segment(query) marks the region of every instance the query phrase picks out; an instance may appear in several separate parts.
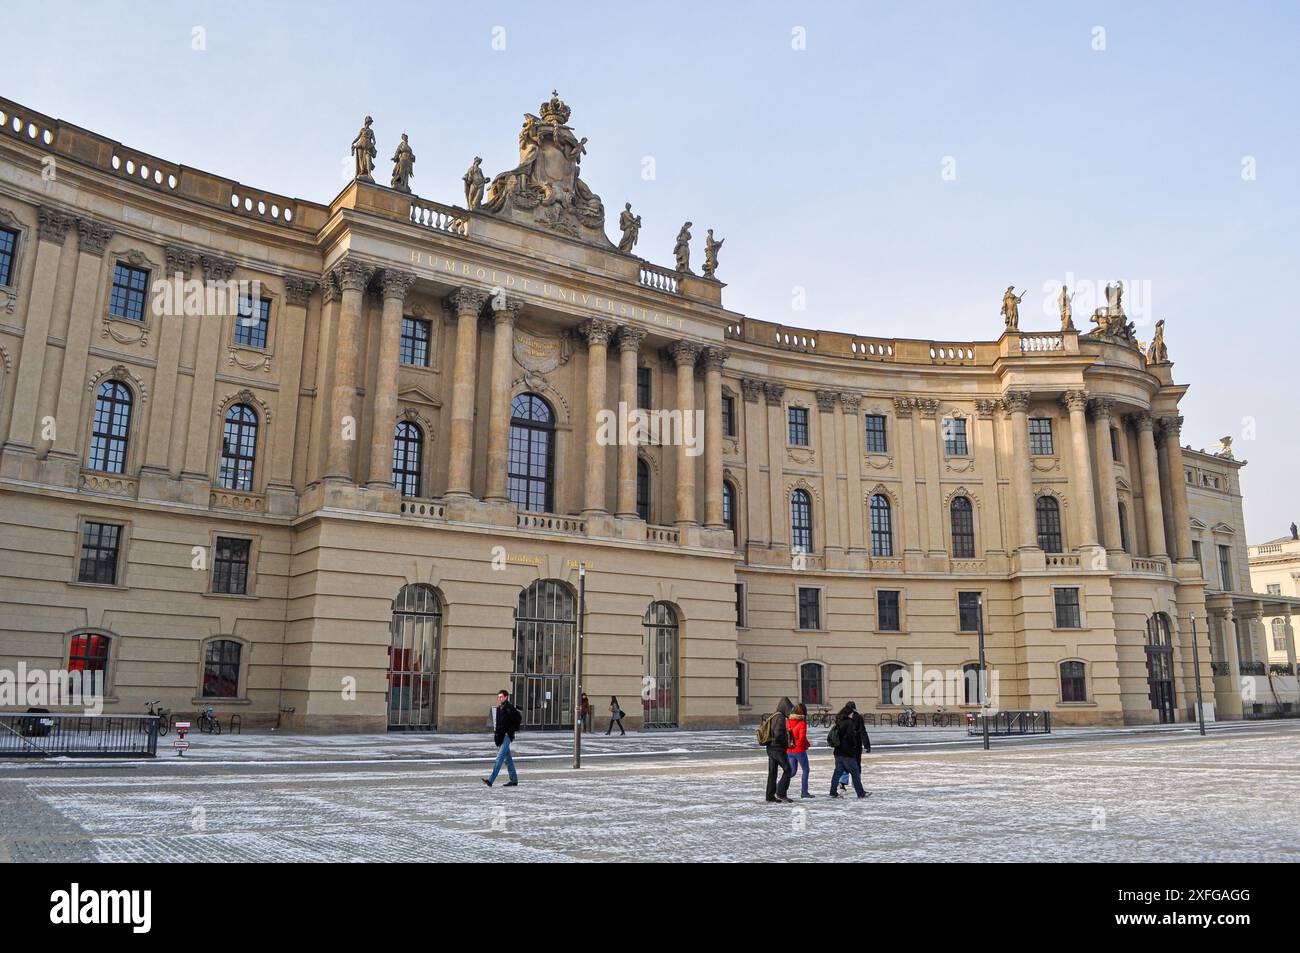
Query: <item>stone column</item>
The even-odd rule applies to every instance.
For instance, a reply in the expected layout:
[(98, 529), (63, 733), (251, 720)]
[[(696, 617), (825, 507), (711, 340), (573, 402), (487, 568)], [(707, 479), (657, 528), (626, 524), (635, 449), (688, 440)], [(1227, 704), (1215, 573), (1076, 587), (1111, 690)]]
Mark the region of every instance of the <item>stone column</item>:
[(509, 439), (511, 413), (511, 385), (514, 357), (514, 328), (520, 305), (512, 299), (501, 301), (494, 297), (492, 301), (493, 343), (489, 403), (486, 500), (504, 503), (509, 501), (508, 486)]
[[(667, 349), (676, 366), (677, 409), (681, 412), (683, 428), (694, 427), (694, 366), (701, 350), (700, 345), (686, 341), (676, 341)], [(696, 525), (695, 506), (695, 460), (687, 454), (686, 440), (679, 440), (677, 450), (676, 525)]]
[(785, 384), (781, 382), (765, 381), (763, 386), (767, 412), (767, 435), (769, 482), (769, 507), (771, 515), (770, 531), (770, 546), (774, 549), (784, 549), (790, 546), (791, 511), (784, 485), (784, 464), (788, 439), (787, 421), (784, 409), (784, 396)]
[[(914, 447), (915, 439), (912, 417), (916, 401), (915, 397), (894, 397), (896, 427), (895, 431), (897, 468), (903, 478), (900, 483), (901, 503), (899, 517), (903, 528), (904, 554), (918, 554), (922, 551), (919, 515), (919, 498), (915, 477), (918, 466)], [(865, 499), (854, 502), (863, 506), (869, 505)]]
[[(840, 399), (843, 410), (845, 442), (843, 455), (847, 476), (847, 485), (843, 510), (847, 509), (846, 531), (848, 535), (847, 549), (851, 553), (866, 552), (865, 524), (862, 481), (862, 463), (864, 455), (865, 425), (861, 410), (861, 395), (852, 393), (840, 393)], [(896, 434), (888, 434), (887, 439), (894, 439)]]
[(821, 461), (823, 502), (824, 542), (823, 549), (829, 554), (842, 553), (844, 549), (843, 538), (845, 527), (840, 518), (839, 503), (839, 482), (838, 478), (839, 458), (836, 435), (836, 407), (839, 396), (838, 391), (816, 390), (815, 395), (818, 407), (819, 456)]
[(722, 369), (729, 355), (728, 349), (718, 347), (706, 347), (702, 358), (705, 370), (705, 400), (706, 404), (704, 445), (705, 457), (705, 526), (715, 529), (724, 529), (723, 511), (722, 402)]
[(619, 392), (620, 416), (626, 415), (629, 422), (628, 439), (619, 444), (617, 460), (616, 516), (629, 520), (638, 517), (636, 505), (637, 486), (638, 430), (631, 415), (637, 410), (637, 373), (639, 349), (646, 336), (645, 330), (626, 324), (620, 330), (618, 340), (620, 364), (619, 368), (620, 382)]
[(999, 437), (996, 419), (999, 400), (982, 398), (975, 400), (977, 434), (975, 451), (977, 468), (982, 475), (981, 482), (984, 499), (996, 505), (983, 507), (990, 514), (984, 518), (977, 517), (976, 556), (981, 557), (988, 551), (1002, 554), (1006, 553), (1003, 522), (998, 512), (997, 502), (1001, 496), (998, 478), (997, 455)]
[(367, 486), (378, 489), (393, 487), (392, 466), (395, 434), (401, 333), (405, 296), (416, 278), (413, 274), (393, 269), (385, 269), (381, 277), (381, 284), (383, 300), (378, 349), (379, 350), (371, 418), (371, 442)]
[(1118, 500), (1111, 439), (1111, 418), (1113, 403), (1109, 398), (1092, 398), (1089, 404), (1094, 424), (1093, 447), (1098, 469), (1098, 487), (1102, 519), (1101, 526), (1102, 543), (1108, 551), (1117, 552), (1123, 551), (1119, 519)]
[(587, 413), (584, 497), (582, 514), (586, 517), (606, 514), (606, 463), (607, 447), (599, 441), (601, 413), (606, 410), (607, 384), (608, 344), (618, 329), (615, 323), (600, 319), (588, 319), (578, 327), (588, 344), (586, 401)]
[[(336, 368), (327, 426), (328, 442), (327, 461), (324, 480), (336, 482), (350, 482), (354, 481), (353, 452), (357, 431), (356, 392), (361, 360), (358, 343), (358, 331), (362, 322), (363, 295), (374, 273), (374, 268), (352, 258), (345, 258), (334, 270), (333, 274), (341, 293), (338, 330), (333, 360)], [(323, 359), (330, 360), (331, 355), (322, 355)]]
[(1292, 625), (1290, 609), (1288, 608), (1285, 613), (1284, 632), (1288, 664), (1290, 665), (1293, 674), (1300, 676), (1300, 671), (1296, 670), (1297, 659), (1296, 642), (1294, 630)]
[(1028, 449), (1028, 409), (1030, 393), (1022, 391), (1007, 392), (1003, 400), (1004, 409), (1011, 419), (1013, 436), (1010, 466), (1013, 494), (1016, 500), (1017, 524), (1018, 528), (1016, 542), (1019, 549), (1037, 548), (1036, 513), (1030, 471), (1030, 459)]
[[(916, 488), (918, 530), (921, 550), (928, 555), (939, 557), (946, 556), (941, 520), (940, 475), (944, 455), (943, 428), (939, 421), (940, 405), (936, 398), (920, 397), (914, 399), (915, 417), (915, 447), (918, 451), (915, 472), (919, 478)], [(975, 436), (968, 433), (968, 442)]]
[(771, 521), (775, 504), (762, 489), (762, 466), (768, 454), (768, 426), (766, 416), (759, 403), (763, 393), (763, 382), (755, 378), (742, 377), (740, 381), (741, 387), (746, 471), (745, 498), (747, 508), (745, 526), (747, 533), (745, 543), (747, 547), (753, 544), (771, 545)]
[[(17, 372), (7, 445), (30, 453), (34, 453), (37, 430), (37, 403), (43, 376), (47, 346), (62, 252), (67, 233), (74, 221), (73, 217), (54, 207), (40, 205), (34, 266), (22, 341), (19, 351)], [(57, 420), (56, 429), (62, 429), (65, 421)]]
[(319, 285), (315, 278), (290, 273), (284, 276), (285, 303), (281, 315), (277, 349), (282, 356), (280, 390), (277, 405), (279, 423), (272, 436), (270, 478), (267, 491), (293, 492), (293, 462), (297, 443), (298, 411), (303, 369), (303, 347), (306, 329), (308, 301)]
[(1146, 412), (1133, 415), (1138, 441), (1139, 466), (1143, 490), (1143, 501), (1149, 556), (1156, 558), (1167, 556), (1156, 449), (1154, 439), (1154, 418)]
[[(225, 324), (222, 315), (205, 314), (199, 322), (190, 405), (183, 476), (199, 484), (199, 488), (210, 482), (214, 465), (210, 436), (212, 432), (217, 372), (220, 356), (222, 331)], [(201, 261), (205, 282), (229, 282), (235, 268), (234, 260), (212, 255), (201, 255)]]
[(1224, 611), (1223, 618), (1224, 623), (1223, 642), (1225, 654), (1225, 658), (1234, 687), (1239, 685), (1241, 676), (1240, 665), (1240, 658), (1235, 611), (1231, 606)]
[(1089, 450), (1086, 418), (1087, 396), (1082, 390), (1071, 390), (1063, 394), (1063, 402), (1069, 414), (1071, 439), (1073, 454), (1073, 466), (1077, 492), (1076, 509), (1078, 516), (1080, 548), (1093, 548), (1099, 543), (1098, 536), (1091, 461)]
[(453, 293), (450, 300), (457, 316), (456, 348), (453, 369), (447, 496), (465, 498), (471, 496), (471, 476), (478, 325), (479, 314), (488, 296), (481, 290), (465, 287)]
[(1192, 556), (1190, 517), (1188, 505), (1180, 439), (1183, 418), (1179, 416), (1167, 416), (1160, 419), (1167, 459), (1169, 500), (1173, 515), (1174, 534), (1173, 543), (1173, 554), (1176, 560), (1191, 560)]

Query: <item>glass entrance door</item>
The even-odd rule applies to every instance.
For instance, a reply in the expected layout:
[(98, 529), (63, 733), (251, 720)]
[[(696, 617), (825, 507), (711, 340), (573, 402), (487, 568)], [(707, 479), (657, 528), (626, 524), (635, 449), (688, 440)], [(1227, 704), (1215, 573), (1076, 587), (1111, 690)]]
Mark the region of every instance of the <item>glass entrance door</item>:
[(388, 730), (428, 730), (435, 727), (437, 689), (442, 617), (438, 597), (430, 587), (419, 585), (404, 586), (394, 601), (390, 632), (388, 683)]
[(522, 714), (522, 727), (543, 730), (572, 728), (574, 716), (574, 672), (576, 633), (576, 601), (567, 587), (555, 580), (539, 580), (522, 591), (516, 613), (514, 667), (512, 686), (514, 702)]
[(1171, 633), (1168, 618), (1164, 613), (1157, 613), (1148, 619), (1147, 628), (1146, 660), (1150, 698), (1153, 709), (1157, 711), (1160, 723), (1173, 723), (1176, 719), (1176, 703), (1175, 699)]
[(645, 687), (643, 691), (643, 711), (644, 725), (648, 727), (676, 727), (678, 723), (678, 623), (673, 607), (663, 601), (650, 604), (643, 621), (645, 661)]

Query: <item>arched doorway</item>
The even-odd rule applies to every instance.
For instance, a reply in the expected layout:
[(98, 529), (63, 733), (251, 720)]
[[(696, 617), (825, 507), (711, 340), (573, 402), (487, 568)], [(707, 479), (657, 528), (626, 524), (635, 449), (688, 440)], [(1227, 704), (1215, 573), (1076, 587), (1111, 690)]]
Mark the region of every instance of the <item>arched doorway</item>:
[(515, 645), (512, 687), (514, 702), (522, 713), (522, 727), (537, 729), (564, 729), (572, 726), (574, 713), (574, 670), (576, 635), (576, 600), (567, 585), (555, 580), (537, 580), (521, 591), (515, 617)]
[(1148, 619), (1145, 649), (1150, 699), (1152, 706), (1158, 713), (1160, 723), (1173, 723), (1175, 719), (1175, 703), (1171, 629), (1168, 615), (1158, 611)]
[(643, 717), (645, 727), (676, 727), (678, 723), (678, 645), (679, 629), (677, 616), (672, 606), (664, 602), (654, 602), (648, 608), (643, 619), (646, 689), (643, 693)]
[(431, 586), (416, 584), (404, 586), (393, 601), (390, 634), (387, 704), (389, 730), (429, 730), (435, 727), (442, 626), (442, 607), (437, 593)]

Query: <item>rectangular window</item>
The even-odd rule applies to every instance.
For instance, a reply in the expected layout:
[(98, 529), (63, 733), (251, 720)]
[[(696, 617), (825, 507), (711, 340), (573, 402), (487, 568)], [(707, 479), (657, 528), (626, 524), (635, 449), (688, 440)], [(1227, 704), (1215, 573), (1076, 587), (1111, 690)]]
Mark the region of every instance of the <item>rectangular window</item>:
[(1267, 594), (1272, 595), (1281, 595), (1281, 586), (1277, 583), (1269, 583), (1266, 588)]
[(1079, 598), (1079, 590), (1075, 588), (1058, 588), (1054, 590), (1055, 602), (1055, 628), (1082, 628)]
[(1115, 461), (1121, 461), (1120, 446), (1120, 440), (1118, 428), (1111, 428), (1110, 433), (1111, 439), (1112, 459)]
[(83, 525), (78, 575), (78, 582), (111, 585), (116, 585), (121, 533), (121, 525), (86, 521)]
[(798, 591), (798, 620), (800, 629), (821, 629), (820, 608), (820, 590), (812, 587), (800, 587)]
[(251, 540), (222, 537), (218, 537), (216, 542), (213, 569), (213, 584), (212, 589), (213, 593), (247, 595), (247, 588), (251, 546)]
[(870, 453), (887, 453), (886, 416), (872, 414), (865, 417), (865, 427), (866, 451)]
[(1203, 577), (1204, 575), (1204, 566), (1202, 556), (1201, 542), (1197, 540), (1192, 540), (1192, 554), (1197, 563)]
[(1054, 454), (1053, 442), (1052, 420), (1047, 418), (1030, 418), (1029, 423), (1029, 447), (1031, 455), (1050, 455)]
[(724, 395), (722, 399), (722, 427), (724, 436), (733, 437), (737, 435), (735, 412), (735, 398)]
[(432, 326), (430, 321), (409, 317), (403, 317), (399, 352), (400, 363), (410, 366), (423, 367), (429, 366), (429, 344)]
[(943, 423), (945, 454), (949, 456), (963, 456), (968, 455), (966, 420), (962, 418), (946, 418)]
[(741, 583), (735, 583), (735, 598), (736, 624), (738, 628), (745, 628), (747, 624), (746, 621), (746, 608), (745, 585)]
[(651, 382), (651, 370), (647, 367), (637, 367), (637, 404), (639, 409), (651, 409), (652, 405)]
[(260, 299), (255, 302), (247, 298), (241, 298), (238, 305), (238, 312), (234, 333), (234, 344), (241, 346), (262, 349), (266, 348), (267, 343), (270, 307), (271, 303), (269, 299)]
[(68, 672), (106, 672), (109, 653), (110, 637), (100, 634), (85, 633), (72, 636), (70, 642)]
[(136, 268), (118, 263), (115, 268), (110, 298), (110, 314), (117, 317), (138, 321), (144, 321), (145, 298), (149, 275), (147, 270)]
[(900, 631), (900, 592), (895, 590), (877, 590), (877, 631)]
[(13, 268), (18, 238), (18, 233), (8, 229), (0, 229), (0, 286), (12, 286)]
[(1232, 591), (1233, 587), (1233, 579), (1231, 571), (1231, 551), (1229, 546), (1219, 544), (1218, 549), (1220, 569), (1221, 587), (1224, 592)]
[(981, 611), (981, 592), (958, 592), (959, 604), (959, 627), (961, 632), (978, 632), (980, 627)]
[(790, 407), (788, 411), (788, 441), (791, 445), (802, 446), (807, 446), (809, 442), (808, 425), (808, 412), (806, 408)]

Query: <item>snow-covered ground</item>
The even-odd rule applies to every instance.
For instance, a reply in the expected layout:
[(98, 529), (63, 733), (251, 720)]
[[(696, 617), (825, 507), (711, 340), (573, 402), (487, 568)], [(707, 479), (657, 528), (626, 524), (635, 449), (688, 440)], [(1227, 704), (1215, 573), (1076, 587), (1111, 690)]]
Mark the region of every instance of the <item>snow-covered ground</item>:
[(517, 746), (520, 787), (487, 789), (479, 782), (493, 750), (487, 736), (201, 737), (183, 760), (169, 754), (152, 763), (50, 762), (0, 765), (0, 860), (199, 861), (568, 860), (986, 860), (1217, 861), (1300, 860), (1294, 833), (1300, 825), (1300, 722), (1224, 727), (1202, 740), (1194, 731), (1069, 731), (984, 752), (953, 729), (884, 729), (872, 733), (877, 752), (865, 760), (864, 774), (871, 799), (827, 799), (831, 757), (823, 750), (812, 753), (812, 799), (781, 806), (762, 802), (766, 758), (747, 732), (654, 732), (620, 738), (587, 737), (580, 772), (569, 765), (569, 737), (521, 734)]

